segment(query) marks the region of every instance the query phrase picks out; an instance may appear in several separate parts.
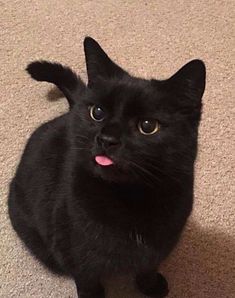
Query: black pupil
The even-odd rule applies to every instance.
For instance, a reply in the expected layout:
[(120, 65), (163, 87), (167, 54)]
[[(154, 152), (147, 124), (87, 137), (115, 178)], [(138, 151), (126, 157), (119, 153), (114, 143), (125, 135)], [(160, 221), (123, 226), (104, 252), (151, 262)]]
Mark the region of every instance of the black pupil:
[(104, 111), (99, 107), (94, 107), (92, 112), (93, 116), (96, 120), (102, 120), (104, 117)]
[(153, 121), (149, 120), (146, 120), (142, 122), (141, 125), (141, 130), (142, 128), (143, 132), (148, 133), (150, 133), (154, 131), (156, 127), (156, 122), (152, 120)]

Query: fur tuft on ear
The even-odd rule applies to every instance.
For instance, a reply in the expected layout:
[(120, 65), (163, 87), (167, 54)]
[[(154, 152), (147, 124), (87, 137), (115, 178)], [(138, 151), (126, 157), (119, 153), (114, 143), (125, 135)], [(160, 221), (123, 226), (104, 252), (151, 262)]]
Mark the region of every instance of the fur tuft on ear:
[(114, 77), (121, 77), (129, 74), (111, 60), (96, 41), (90, 37), (86, 37), (84, 40), (84, 49), (85, 53), (86, 63), (88, 78), (88, 86), (91, 86), (97, 79), (102, 78), (106, 79)]
[(83, 81), (68, 67), (66, 67), (58, 63), (53, 63), (46, 61), (36, 61), (31, 63), (27, 66), (26, 71), (30, 74), (32, 78), (38, 81), (44, 81), (55, 84), (63, 93), (67, 99), (71, 108), (74, 104), (77, 99), (76, 95), (84, 91), (86, 87)]

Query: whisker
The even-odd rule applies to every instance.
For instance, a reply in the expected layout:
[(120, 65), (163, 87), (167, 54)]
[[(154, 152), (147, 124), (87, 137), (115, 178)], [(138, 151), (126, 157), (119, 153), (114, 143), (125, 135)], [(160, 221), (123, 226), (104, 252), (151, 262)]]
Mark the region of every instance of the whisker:
[(76, 147), (71, 147), (72, 150), (88, 150), (88, 148)]
[(83, 138), (88, 140), (90, 139), (86, 136), (82, 135), (77, 135), (74, 137), (79, 138)]
[[(162, 167), (164, 166), (157, 161), (155, 160), (157, 159), (151, 156), (146, 156), (145, 154), (144, 159), (142, 162), (144, 164), (142, 165), (153, 170), (164, 176), (174, 180), (179, 183), (183, 182), (181, 181), (180, 181), (176, 175), (179, 174), (185, 174), (190, 173), (190, 170), (170, 166), (170, 172), (162, 169)], [(141, 158), (141, 156), (138, 157)]]
[(134, 162), (129, 160), (129, 163), (136, 169), (137, 169), (138, 174), (142, 176), (145, 181), (146, 182), (150, 183), (151, 187), (152, 187), (154, 183), (161, 181), (159, 178), (152, 174), (152, 173), (142, 166)]

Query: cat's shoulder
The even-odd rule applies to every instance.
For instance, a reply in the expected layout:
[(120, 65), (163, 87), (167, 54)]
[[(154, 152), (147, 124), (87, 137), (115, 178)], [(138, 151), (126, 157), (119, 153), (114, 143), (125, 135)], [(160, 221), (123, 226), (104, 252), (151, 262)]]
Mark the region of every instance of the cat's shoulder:
[(39, 139), (42, 140), (46, 140), (45, 137), (52, 136), (52, 137), (55, 136), (62, 134), (67, 127), (68, 123), (69, 113), (67, 113), (60, 116), (48, 121), (49, 122), (44, 123), (37, 128), (32, 134), (30, 138), (30, 140), (35, 140)]
[(31, 157), (40, 155), (55, 154), (65, 150), (67, 146), (68, 134), (68, 127), (69, 113), (68, 113), (47, 122), (38, 127), (31, 135), (28, 141), (27, 141), (25, 149), (23, 154), (23, 158), (31, 156)]

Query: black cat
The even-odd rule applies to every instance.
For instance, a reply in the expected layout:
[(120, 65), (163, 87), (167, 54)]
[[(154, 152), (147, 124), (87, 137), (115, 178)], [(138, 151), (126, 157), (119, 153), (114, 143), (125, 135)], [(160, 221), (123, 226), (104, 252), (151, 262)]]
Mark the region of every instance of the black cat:
[(83, 82), (72, 70), (59, 64), (42, 61), (29, 64), (27, 70), (34, 79), (54, 83), (65, 95), (70, 105), (70, 111), (64, 115), (44, 124), (33, 133), (26, 147), (14, 178), (10, 186), (9, 205), (9, 212), (13, 227), (20, 237), (35, 256), (54, 272), (69, 275), (75, 280), (80, 298), (95, 298), (105, 297), (102, 281), (111, 275), (132, 274), (140, 291), (149, 297), (165, 297), (168, 293), (167, 281), (157, 270), (159, 265), (168, 255), (175, 246), (192, 208), (193, 198), (194, 162), (196, 157), (198, 128), (201, 112), (201, 100), (205, 86), (205, 66), (201, 60), (192, 60), (167, 80), (149, 80), (133, 77), (112, 61), (94, 39), (87, 37), (84, 42), (88, 79), (87, 87)]

